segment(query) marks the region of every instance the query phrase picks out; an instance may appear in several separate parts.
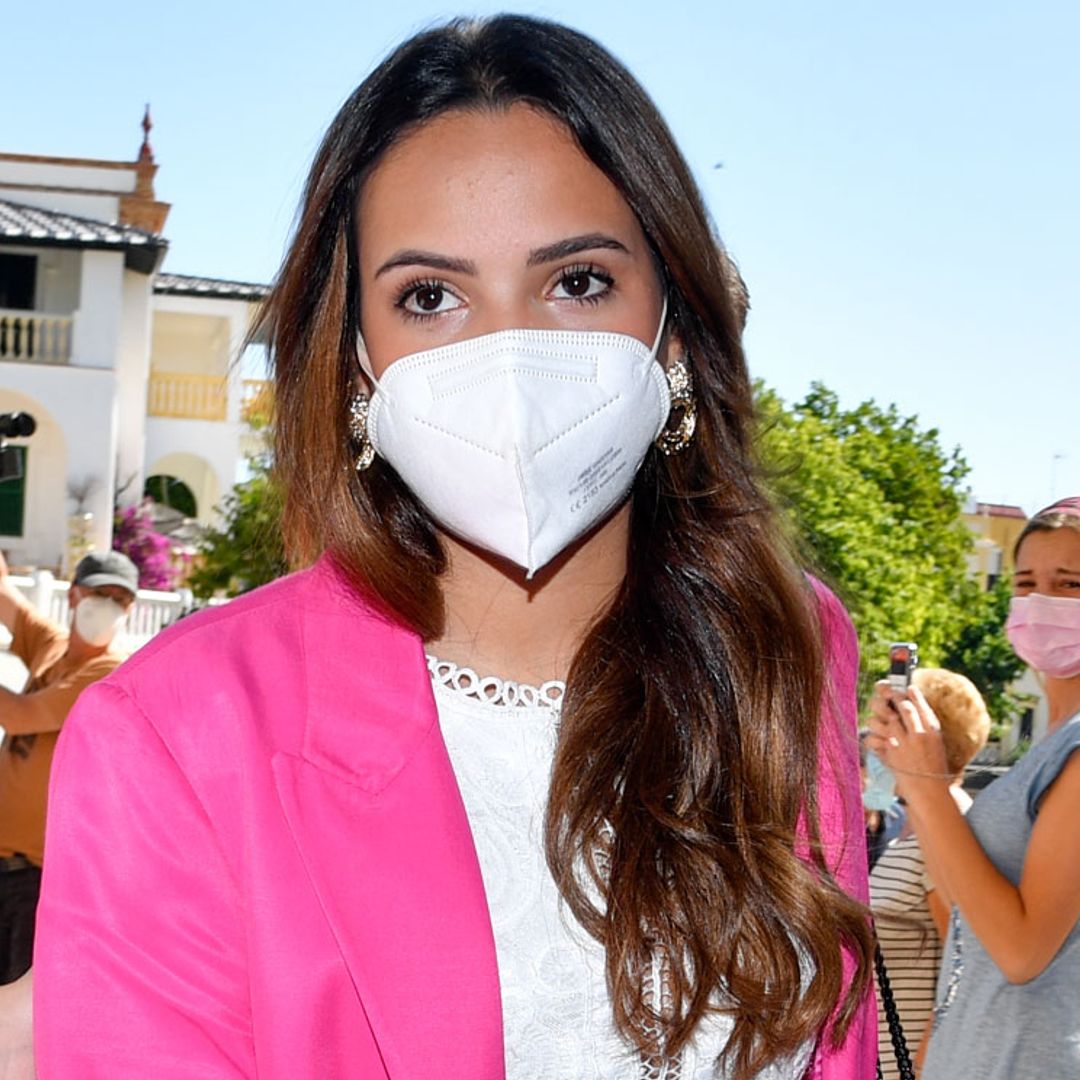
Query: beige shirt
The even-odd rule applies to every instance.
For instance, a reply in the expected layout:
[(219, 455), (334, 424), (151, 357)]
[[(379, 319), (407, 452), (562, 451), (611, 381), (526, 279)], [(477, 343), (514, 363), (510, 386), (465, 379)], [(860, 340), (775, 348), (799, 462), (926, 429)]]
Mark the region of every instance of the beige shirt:
[(30, 676), (20, 697), (0, 706), (0, 725), (6, 731), (0, 751), (0, 857), (21, 854), (40, 866), (43, 859), (47, 788), (52, 758), (59, 731), (82, 690), (115, 669), (124, 658), (110, 651), (77, 664), (65, 656), (68, 640), (67, 632), (33, 610), (21, 607), (17, 610), (11, 651), (27, 666)]

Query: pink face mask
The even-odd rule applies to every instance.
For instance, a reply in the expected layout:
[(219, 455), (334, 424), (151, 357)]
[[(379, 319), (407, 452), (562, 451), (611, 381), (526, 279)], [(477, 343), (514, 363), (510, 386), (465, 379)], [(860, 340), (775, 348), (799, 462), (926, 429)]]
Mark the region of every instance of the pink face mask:
[(1055, 678), (1071, 678), (1080, 674), (1080, 598), (1054, 597), (1033, 593), (1022, 597), (1013, 597), (1006, 626), (1006, 633), (1016, 653), (1033, 668)]

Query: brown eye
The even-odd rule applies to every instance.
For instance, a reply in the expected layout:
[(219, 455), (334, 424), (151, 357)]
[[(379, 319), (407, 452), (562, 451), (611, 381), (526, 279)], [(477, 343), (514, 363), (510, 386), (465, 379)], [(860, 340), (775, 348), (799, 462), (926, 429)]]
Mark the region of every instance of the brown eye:
[(612, 289), (614, 281), (611, 276), (594, 267), (580, 267), (567, 270), (556, 281), (552, 294), (557, 299), (596, 302)]
[(458, 296), (437, 281), (424, 281), (410, 284), (397, 302), (397, 306), (412, 316), (420, 318), (442, 314), (460, 307), (462, 302)]
[(430, 312), (438, 310), (442, 303), (444, 293), (441, 287), (427, 286), (417, 290), (414, 296), (414, 301), (417, 308), (426, 312)]
[(564, 291), (567, 295), (575, 298), (584, 296), (588, 294), (591, 286), (591, 275), (583, 272), (578, 272), (565, 276), (562, 280), (562, 284)]

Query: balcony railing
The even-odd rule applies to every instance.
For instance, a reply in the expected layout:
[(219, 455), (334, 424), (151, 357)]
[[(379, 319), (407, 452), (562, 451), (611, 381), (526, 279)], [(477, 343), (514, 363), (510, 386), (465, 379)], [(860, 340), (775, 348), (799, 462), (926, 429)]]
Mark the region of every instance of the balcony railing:
[(20, 310), (0, 309), (0, 360), (28, 363), (67, 364), (71, 358), (72, 316)]
[(206, 375), (152, 372), (149, 380), (147, 412), (149, 416), (218, 421), (224, 421), (227, 417), (228, 384), (225, 377)]

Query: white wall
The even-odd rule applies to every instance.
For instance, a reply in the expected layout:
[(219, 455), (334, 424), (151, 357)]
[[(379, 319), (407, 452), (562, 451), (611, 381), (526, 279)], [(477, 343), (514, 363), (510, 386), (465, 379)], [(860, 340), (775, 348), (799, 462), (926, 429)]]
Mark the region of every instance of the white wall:
[(115, 366), (120, 349), (125, 291), (125, 275), (123, 253), (86, 250), (82, 252), (79, 301), (73, 336), (72, 365), (82, 367), (111, 368)]
[(7, 186), (0, 188), (0, 198), (30, 206), (67, 213), (113, 224), (119, 220), (120, 196), (136, 191), (136, 167), (109, 168), (86, 163), (81, 165), (11, 161), (0, 157), (0, 182)]
[(219, 313), (208, 314), (182, 313), (162, 309), (161, 301), (176, 299), (169, 297), (155, 297), (151, 354), (151, 366), (154, 371), (169, 374), (192, 374), (222, 377), (228, 375), (231, 359), (231, 334), (230, 321)]
[(230, 365), (229, 371), (230, 375), (227, 415), (230, 424), (242, 425), (241, 414), (244, 378), (242, 360), (245, 344), (257, 307), (247, 302), (239, 301), (220, 302), (228, 314), (230, 339), (229, 349)]
[(204, 477), (197, 489), (185, 473), (170, 471), (161, 464), (174, 461), (176, 456), (196, 454), (213, 473), (219, 498), (237, 482), (243, 462), (240, 446), (241, 426), (236, 423), (149, 417), (146, 426), (146, 461), (151, 464), (146, 475), (165, 473), (182, 479), (192, 487), (198, 501), (199, 520), (207, 521), (200, 492), (211, 493), (214, 485)]
[[(155, 327), (152, 366), (154, 371), (181, 373), (188, 372), (229, 376), (226, 422), (219, 422), (158, 417), (146, 418), (145, 476), (161, 473), (177, 476), (190, 486), (198, 502), (198, 520), (208, 524), (214, 517), (212, 510), (233, 485), (246, 476), (245, 449), (248, 430), (241, 420), (242, 386), (243, 373), (240, 356), (256, 307), (248, 302), (206, 298), (157, 295), (153, 298)], [(162, 465), (192, 457), (206, 464), (203, 472), (190, 461), (173, 470)]]
[[(152, 365), (155, 370), (178, 373), (198, 373), (233, 376), (237, 395), (242, 374), (240, 359), (247, 334), (258, 307), (247, 301), (200, 297), (154, 295), (153, 300), (155, 326)], [(239, 416), (239, 397), (235, 403), (230, 400), (230, 417)]]
[(146, 457), (146, 411), (151, 329), (151, 277), (124, 269), (122, 280), (122, 315), (120, 323), (116, 365), (118, 413), (119, 417), (118, 440), (117, 482), (124, 488), (119, 500), (125, 504), (141, 499), (145, 479), (144, 464)]
[(61, 188), (80, 188), (95, 191), (115, 192), (120, 194), (135, 192), (136, 168), (134, 163), (117, 168), (113, 163), (96, 164), (90, 160), (76, 163), (52, 163), (40, 161), (12, 161), (0, 157), (0, 183), (53, 186)]
[(37, 272), (35, 306), (37, 311), (68, 315), (72, 314), (79, 306), (81, 274), (81, 254), (78, 250), (55, 248), (26, 248), (19, 251), (37, 256)]
[(113, 499), (113, 470), (116, 452), (115, 383), (112, 372), (57, 366), (5, 363), (0, 371), (0, 411), (25, 410), (34, 416), (39, 428), (29, 439), (24, 537), (0, 541), (18, 563), (55, 567), (61, 564), (67, 541), (67, 519), (73, 508), (67, 495), (68, 484), (91, 478), (98, 481), (86, 507), (94, 516), (91, 539), (95, 547), (106, 549), (110, 546)]

